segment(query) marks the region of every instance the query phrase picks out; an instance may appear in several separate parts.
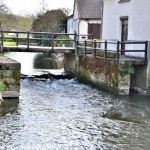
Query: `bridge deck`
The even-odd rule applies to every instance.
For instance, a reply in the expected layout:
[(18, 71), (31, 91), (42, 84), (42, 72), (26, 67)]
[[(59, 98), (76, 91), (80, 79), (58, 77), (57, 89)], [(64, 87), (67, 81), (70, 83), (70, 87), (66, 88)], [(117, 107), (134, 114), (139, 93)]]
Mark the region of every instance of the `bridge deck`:
[(19, 45), (17, 46), (4, 46), (3, 49), (4, 52), (40, 52), (44, 53), (48, 52), (55, 53), (71, 53), (75, 51), (75, 48), (73, 47), (50, 47), (34, 46), (29, 46), (29, 48), (25, 45)]

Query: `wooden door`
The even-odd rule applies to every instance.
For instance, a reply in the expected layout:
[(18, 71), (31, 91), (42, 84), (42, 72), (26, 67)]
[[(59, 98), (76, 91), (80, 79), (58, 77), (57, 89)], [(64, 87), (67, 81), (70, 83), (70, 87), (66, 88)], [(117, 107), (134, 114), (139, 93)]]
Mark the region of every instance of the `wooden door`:
[[(88, 34), (93, 34), (93, 39), (100, 39), (100, 24), (88, 24)], [(91, 36), (87, 37), (90, 38), (90, 37)]]

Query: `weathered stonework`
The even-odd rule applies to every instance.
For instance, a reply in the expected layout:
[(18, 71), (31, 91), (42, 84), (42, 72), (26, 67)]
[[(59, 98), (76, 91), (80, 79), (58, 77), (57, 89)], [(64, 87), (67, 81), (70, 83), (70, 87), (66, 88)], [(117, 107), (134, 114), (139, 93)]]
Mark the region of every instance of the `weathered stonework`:
[(119, 73), (118, 78), (118, 95), (129, 95), (130, 91), (130, 74), (125, 74), (127, 75), (121, 76)]
[(80, 57), (79, 60), (78, 70), (77, 74), (77, 78), (83, 82), (93, 84), (105, 90), (110, 91), (111, 91), (118, 94), (119, 95), (129, 95), (130, 87), (130, 74), (126, 74), (122, 75), (120, 70), (120, 66), (115, 64), (115, 62), (114, 61), (104, 62), (104, 59), (100, 58), (86, 57)]
[(65, 53), (64, 56), (64, 66), (65, 70), (71, 72), (75, 74), (77, 69), (76, 66), (77, 68), (77, 61), (75, 59), (75, 54), (71, 53)]
[(4, 83), (5, 87), (5, 89), (2, 93), (2, 97), (7, 98), (18, 98), (20, 94), (20, 76), (21, 64), (16, 61), (6, 57), (2, 56), (0, 56), (0, 80)]

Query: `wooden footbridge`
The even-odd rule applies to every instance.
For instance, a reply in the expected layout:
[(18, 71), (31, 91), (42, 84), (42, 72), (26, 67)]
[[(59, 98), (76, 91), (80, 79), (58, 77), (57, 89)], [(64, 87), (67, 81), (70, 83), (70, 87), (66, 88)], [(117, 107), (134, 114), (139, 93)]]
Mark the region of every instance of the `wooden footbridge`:
[[(67, 53), (74, 52), (75, 50), (74, 46), (75, 44), (74, 42), (77, 35), (75, 34), (58, 33), (42, 32), (27, 32), (9, 31), (1, 31), (1, 52), (40, 52), (45, 53), (43, 52), (61, 53)], [(10, 46), (7, 45), (11, 44), (10, 45)], [(69, 37), (74, 37), (72, 38)]]
[[(93, 40), (92, 35), (92, 34), (83, 35), (73, 34), (62, 33), (40, 32), (30, 32), (6, 31), (2, 30), (0, 31), (1, 39), (1, 52), (37, 52), (48, 53), (46, 52), (55, 53), (75, 53), (76, 55), (77, 56), (82, 55), (86, 56), (87, 55), (93, 55), (93, 57), (103, 57), (105, 61), (108, 60), (112, 59), (116, 60), (116, 63), (119, 63), (121, 61), (128, 61), (140, 62), (140, 64), (145, 63), (146, 63), (147, 59), (147, 54), (148, 42), (146, 41), (129, 41), (125, 42), (115, 41), (107, 41)], [(141, 58), (133, 56), (137, 53), (142, 56)], [(121, 49), (122, 45), (124, 45), (124, 50)], [(9, 43), (13, 43), (9, 46), (8, 45)], [(130, 58), (128, 55), (125, 54), (130, 54)], [(124, 53), (124, 55), (121, 54)]]

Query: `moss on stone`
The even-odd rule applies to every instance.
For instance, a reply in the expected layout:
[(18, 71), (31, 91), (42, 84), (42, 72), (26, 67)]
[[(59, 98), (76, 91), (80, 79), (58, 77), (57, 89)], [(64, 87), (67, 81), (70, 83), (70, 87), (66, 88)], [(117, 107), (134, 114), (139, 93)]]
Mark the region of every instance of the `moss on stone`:
[(109, 77), (109, 83), (111, 83), (111, 84), (116, 86), (118, 82), (118, 77), (117, 79), (119, 71), (119, 66), (113, 61), (111, 61), (105, 62), (104, 59), (100, 58), (98, 58), (88, 57), (88, 56), (84, 58), (82, 57), (80, 57), (79, 62), (79, 66), (83, 66), (81, 67), (85, 70), (88, 70), (89, 72), (94, 74), (97, 75), (101, 75), (99, 74), (103, 73), (107, 76)]
[[(118, 93), (118, 76), (120, 72), (119, 65), (114, 61), (109, 61), (105, 62), (104, 59), (98, 57), (96, 58), (91, 57), (87, 56), (85, 57), (80, 57), (79, 60), (79, 66), (77, 75), (77, 79), (82, 82), (87, 84), (92, 85), (101, 89), (109, 91), (114, 93)], [(103, 74), (107, 77), (106, 82), (101, 82), (100, 79), (100, 75)], [(93, 74), (95, 79), (93, 81), (92, 77), (92, 73)]]
[(10, 84), (5, 80), (3, 82), (6, 88), (7, 89), (8, 89)]
[(4, 77), (4, 73), (1, 69), (0, 71), (0, 79), (3, 79)]
[(83, 83), (89, 84), (90, 80), (91, 81), (89, 72), (87, 70), (81, 71), (81, 67), (79, 72), (78, 70), (77, 77), (77, 79), (80, 81), (85, 82)]
[(18, 71), (14, 71), (12, 72), (13, 78), (14, 79), (17, 81), (20, 81), (20, 73)]
[(95, 81), (92, 80), (90, 74), (90, 72), (80, 67), (80, 69), (77, 74), (77, 79), (81, 82), (94, 87), (100, 89), (111, 92), (117, 94), (118, 92), (118, 88), (116, 87), (109, 86), (106, 84), (100, 83), (98, 80), (98, 79)]

